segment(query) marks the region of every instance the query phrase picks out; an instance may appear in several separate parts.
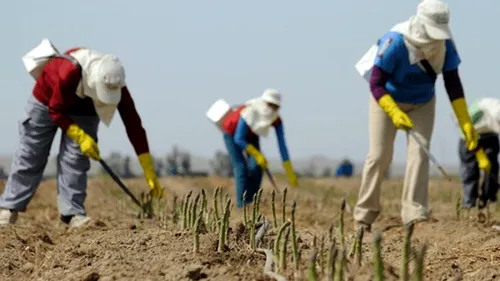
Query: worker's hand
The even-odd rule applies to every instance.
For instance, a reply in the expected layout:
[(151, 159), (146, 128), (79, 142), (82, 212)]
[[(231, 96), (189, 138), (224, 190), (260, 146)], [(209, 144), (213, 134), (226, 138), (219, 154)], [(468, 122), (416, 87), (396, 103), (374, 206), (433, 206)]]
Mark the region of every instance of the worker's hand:
[(403, 130), (413, 129), (413, 124), (411, 118), (397, 106), (396, 102), (393, 99), (389, 94), (385, 94), (385, 95), (381, 97), (378, 101), (378, 103), (381, 107), (391, 119), (396, 128)]
[(84, 155), (95, 160), (101, 160), (99, 149), (97, 144), (91, 136), (86, 133), (76, 124), (71, 124), (66, 132), (67, 136), (74, 141), (79, 144), (81, 150)]
[(151, 194), (153, 199), (161, 199), (163, 196), (163, 189), (160, 184), (159, 181), (156, 176), (155, 177), (147, 179), (146, 178), (148, 185), (149, 185)]
[(452, 106), (463, 134), (465, 139), (466, 146), (469, 151), (475, 150), (478, 144), (478, 140), (479, 138), (477, 133), (473, 125), (471, 118), (467, 109), (467, 106), (464, 98), (459, 98), (452, 101)]
[(293, 167), (290, 161), (289, 160), (283, 162), (283, 166), (288, 178), (289, 183), (291, 187), (297, 187), (298, 183), (297, 177), (293, 169)]
[(477, 148), (478, 142), (479, 137), (472, 123), (466, 123), (462, 124), (462, 130), (464, 134), (466, 146), (470, 152), (475, 149)]
[(143, 153), (138, 156), (140, 164), (143, 169), (145, 178), (150, 188), (152, 197), (154, 199), (158, 199), (162, 198), (163, 194), (163, 188), (161, 187), (157, 177), (156, 172), (154, 168), (153, 158), (149, 152), (145, 152), (147, 153)]
[(475, 155), (478, 162), (479, 169), (483, 170), (487, 175), (489, 173), (491, 168), (491, 164), (483, 148), (479, 148)]
[(245, 149), (248, 154), (254, 158), (256, 162), (262, 170), (264, 170), (268, 169), (268, 163), (266, 158), (251, 144), (249, 144)]

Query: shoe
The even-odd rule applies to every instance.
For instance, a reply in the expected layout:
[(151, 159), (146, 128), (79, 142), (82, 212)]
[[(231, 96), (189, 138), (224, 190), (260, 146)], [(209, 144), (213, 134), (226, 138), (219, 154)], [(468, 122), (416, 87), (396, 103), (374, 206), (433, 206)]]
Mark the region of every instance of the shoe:
[(91, 219), (90, 217), (78, 215), (76, 215), (72, 217), (69, 223), (69, 228), (78, 228), (83, 226), (87, 224)]
[(12, 211), (8, 209), (0, 209), (0, 225), (4, 225), (13, 224), (17, 221), (18, 216), (18, 212), (16, 211)]

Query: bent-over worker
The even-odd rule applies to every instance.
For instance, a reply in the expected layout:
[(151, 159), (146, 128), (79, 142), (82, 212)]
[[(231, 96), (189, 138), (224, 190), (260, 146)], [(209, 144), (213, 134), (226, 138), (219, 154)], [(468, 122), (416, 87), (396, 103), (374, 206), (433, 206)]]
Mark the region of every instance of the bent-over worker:
[(495, 98), (480, 98), (469, 106), (469, 113), (475, 128), (479, 136), (478, 144), (485, 152), (491, 164), (490, 173), (484, 175), (483, 183), (481, 185), (481, 194), (479, 197), (478, 192), (480, 173), (478, 162), (473, 152), (468, 150), (462, 135), (459, 141), (460, 173), (461, 180), (463, 184), (463, 197), (462, 208), (472, 208), (476, 206), (476, 200), (479, 199), (478, 208), (482, 209), (486, 207), (488, 203), (493, 203), (497, 201), (499, 165), (498, 158), (500, 147), (499, 148), (500, 118), (500, 100)]
[[(284, 133), (284, 126), (279, 114), (279, 110), (281, 103), (281, 95), (277, 90), (269, 89), (264, 92), (262, 96), (248, 101), (228, 114), (222, 122), (221, 127), (223, 131), (223, 136), (226, 147), (233, 166), (236, 189), (236, 197), (237, 207), (240, 208), (253, 201), (254, 194), (256, 194), (260, 188), (262, 178), (264, 169), (268, 169), (268, 164), (266, 159), (260, 151), (259, 136), (267, 136), (268, 132), (271, 127), (275, 128), (278, 144), (283, 166), (288, 178), (290, 185), (293, 187), (297, 186), (297, 178), (292, 166), (285, 140)], [(243, 203), (243, 195), (246, 190), (245, 201)], [(246, 152), (248, 159), (248, 163), (243, 153)]]
[[(423, 143), (429, 149), (433, 129), (435, 113), (435, 83), (438, 75), (442, 73), (445, 87), (461, 129), (464, 134), (467, 150), (474, 152), (478, 160), (480, 169), (488, 169), (489, 162), (483, 150), (477, 151), (478, 137), (468, 113), (458, 68), (461, 61), (456, 49), (449, 27), (449, 10), (447, 5), (439, 0), (424, 0), (417, 6), (417, 13), (408, 20), (394, 26), (391, 31), (383, 35), (378, 42), (378, 53), (375, 59), (370, 79), (369, 128), (369, 150), (363, 171), (360, 189), (354, 215), (357, 225), (369, 229), (381, 211), (380, 200), (380, 186), (385, 172), (392, 161), (393, 153), (393, 145), (397, 130), (413, 130)], [(407, 134), (407, 160), (403, 187), (401, 216), (403, 223), (426, 221), (428, 215), (429, 158), (414, 139)]]
[(87, 173), (90, 168), (89, 157), (95, 160), (101, 159), (97, 143), (97, 133), (100, 120), (108, 127), (117, 109), (125, 126), (128, 137), (137, 155), (154, 198), (160, 198), (163, 191), (157, 178), (148, 144), (148, 140), (130, 93), (125, 83), (125, 71), (120, 61), (116, 56), (85, 48), (74, 48), (49, 60), (38, 77), (25, 109), (25, 115), (19, 122), (20, 145), (15, 153), (10, 173), (3, 193), (0, 197), (0, 224), (12, 224), (16, 222), (19, 212), (25, 211), (41, 181), (54, 137), (59, 128), (62, 134), (57, 161), (57, 189), (60, 220), (72, 227), (79, 227), (91, 220), (86, 214), (84, 206), (87, 184)]

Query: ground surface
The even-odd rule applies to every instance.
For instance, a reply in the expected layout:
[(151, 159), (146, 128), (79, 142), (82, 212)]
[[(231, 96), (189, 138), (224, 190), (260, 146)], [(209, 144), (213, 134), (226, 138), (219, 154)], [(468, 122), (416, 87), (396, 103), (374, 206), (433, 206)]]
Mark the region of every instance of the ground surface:
[[(166, 215), (165, 220), (138, 220), (131, 202), (111, 180), (99, 179), (90, 180), (86, 207), (94, 222), (85, 229), (68, 231), (58, 221), (55, 181), (43, 182), (27, 211), (21, 215), (17, 225), (0, 228), (0, 280), (272, 280), (263, 274), (264, 256), (250, 251), (248, 236), (236, 230), (238, 223), (243, 221), (243, 211), (232, 208), (228, 252), (220, 254), (216, 252), (217, 235), (213, 233), (201, 235), (200, 254), (193, 254), (193, 236), (172, 222), (171, 214), (173, 193), (181, 197), (190, 190), (198, 193), (202, 188), (206, 190), (210, 206), (213, 190), (218, 185), (225, 186), (223, 191), (232, 193), (231, 179), (196, 179), (166, 178), (161, 181), (165, 187)], [(500, 217), (498, 208), (492, 207), (491, 224), (483, 225), (464, 219), (457, 221), (455, 207), (457, 198), (460, 194), (460, 184), (436, 180), (431, 183), (430, 191), (432, 219), (415, 227), (413, 245), (417, 246), (425, 241), (429, 244), (425, 264), (426, 280), (500, 280), (500, 232), (491, 227)], [(301, 272), (305, 272), (311, 251), (310, 246), (314, 236), (327, 235), (329, 226), (338, 222), (341, 198), (345, 197), (351, 206), (355, 202), (360, 179), (346, 180), (324, 179), (303, 181), (300, 189), (288, 190), (288, 206), (295, 199), (297, 203), (297, 232), (303, 248), (301, 267)], [(351, 280), (372, 280), (372, 239), (374, 231), (383, 231), (382, 247), (386, 271), (386, 280), (396, 280), (399, 273), (403, 228), (400, 224), (399, 213), (402, 181), (392, 180), (383, 183), (383, 211), (372, 232), (365, 234), (363, 249), (363, 267), (357, 268), (353, 263), (349, 265)], [(272, 223), (269, 182), (265, 180), (261, 211)], [(345, 212), (346, 244), (350, 248), (353, 232), (352, 213)], [(140, 179), (125, 181), (136, 194), (147, 189), (144, 182)], [(292, 262), (288, 262), (288, 269), (284, 274), (288, 280), (293, 280)], [(266, 239), (270, 241), (277, 231), (271, 227)], [(277, 203), (278, 220), (281, 220), (281, 203)], [(283, 187), (284, 181), (278, 181)]]

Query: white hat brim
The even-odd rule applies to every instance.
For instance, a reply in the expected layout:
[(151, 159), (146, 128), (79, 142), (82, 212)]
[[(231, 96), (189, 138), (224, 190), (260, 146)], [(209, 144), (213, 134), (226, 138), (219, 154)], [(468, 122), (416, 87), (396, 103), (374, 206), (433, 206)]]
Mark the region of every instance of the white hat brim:
[(121, 88), (111, 89), (107, 87), (104, 83), (98, 83), (96, 86), (96, 93), (97, 97), (102, 103), (110, 105), (114, 105), (118, 104), (121, 100)]
[(426, 23), (424, 24), (427, 35), (431, 38), (435, 40), (445, 40), (450, 39), (452, 38), (451, 31), (448, 24), (432, 24)]

